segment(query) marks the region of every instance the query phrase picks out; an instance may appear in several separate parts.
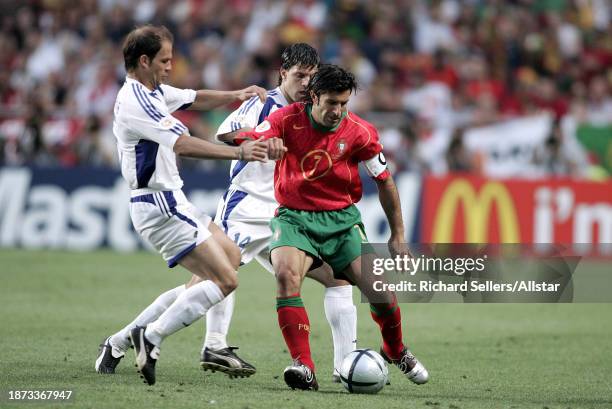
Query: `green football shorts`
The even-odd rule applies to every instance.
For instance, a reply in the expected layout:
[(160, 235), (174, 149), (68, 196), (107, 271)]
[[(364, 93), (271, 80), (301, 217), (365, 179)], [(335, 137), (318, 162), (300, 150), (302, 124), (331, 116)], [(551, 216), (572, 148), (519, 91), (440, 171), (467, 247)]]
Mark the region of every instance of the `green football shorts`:
[(317, 260), (325, 261), (331, 266), (337, 279), (347, 279), (342, 273), (350, 263), (362, 254), (362, 244), (368, 242), (358, 209), (353, 205), (340, 210), (326, 211), (310, 211), (294, 210), (283, 207), (279, 208), (275, 217), (271, 220), (270, 225), (273, 235), (269, 247), (271, 251), (275, 248), (283, 246), (295, 247), (307, 253), (315, 258), (315, 266)]

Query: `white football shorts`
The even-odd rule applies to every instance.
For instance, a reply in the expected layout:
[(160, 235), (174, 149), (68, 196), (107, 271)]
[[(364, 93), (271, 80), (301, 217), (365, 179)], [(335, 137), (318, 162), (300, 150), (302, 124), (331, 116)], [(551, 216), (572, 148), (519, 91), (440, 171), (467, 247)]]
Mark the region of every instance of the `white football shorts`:
[(130, 200), (130, 213), (133, 225), (139, 234), (160, 253), (170, 268), (175, 267), (182, 258), (197, 246), (209, 238), (211, 234), (208, 227), (212, 219), (189, 202), (181, 190), (174, 191), (160, 191), (132, 196)]
[(247, 264), (254, 259), (272, 274), (273, 269), (269, 259), (269, 251), (268, 247), (272, 234), (269, 223), (278, 205), (276, 202), (261, 199), (232, 187), (230, 188), (219, 202), (214, 222), (238, 245), (241, 251), (241, 264)]

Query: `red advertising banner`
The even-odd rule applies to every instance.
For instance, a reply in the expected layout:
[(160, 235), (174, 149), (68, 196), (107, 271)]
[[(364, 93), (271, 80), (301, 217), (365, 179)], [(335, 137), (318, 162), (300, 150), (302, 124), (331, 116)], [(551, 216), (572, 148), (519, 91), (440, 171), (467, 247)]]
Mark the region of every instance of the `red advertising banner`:
[(574, 247), (577, 253), (608, 257), (612, 256), (612, 182), (589, 182), (566, 179), (544, 180), (494, 180), (471, 176), (451, 176), (439, 178), (430, 176), (424, 179), (421, 236), (423, 242), (438, 243), (539, 243), (580, 244)]

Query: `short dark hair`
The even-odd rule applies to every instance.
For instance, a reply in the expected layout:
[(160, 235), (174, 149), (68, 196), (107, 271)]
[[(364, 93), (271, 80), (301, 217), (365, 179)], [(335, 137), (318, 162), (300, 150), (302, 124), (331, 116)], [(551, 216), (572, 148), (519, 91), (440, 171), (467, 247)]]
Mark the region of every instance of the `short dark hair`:
[(359, 86), (353, 74), (337, 65), (325, 64), (319, 66), (318, 70), (311, 78), (307, 87), (307, 98), (311, 100), (311, 93), (318, 97), (322, 94), (331, 92), (338, 93), (348, 90), (355, 92)]
[(146, 55), (152, 60), (161, 48), (163, 40), (173, 43), (173, 36), (169, 30), (164, 26), (145, 25), (134, 29), (126, 37), (123, 48), (124, 64), (127, 71), (137, 68), (139, 56)]
[[(320, 60), (317, 50), (308, 44), (304, 43), (295, 43), (285, 48), (281, 55), (281, 69), (289, 70), (292, 66), (301, 66), (307, 68), (314, 67), (318, 67)], [(282, 79), (279, 74), (279, 85)]]

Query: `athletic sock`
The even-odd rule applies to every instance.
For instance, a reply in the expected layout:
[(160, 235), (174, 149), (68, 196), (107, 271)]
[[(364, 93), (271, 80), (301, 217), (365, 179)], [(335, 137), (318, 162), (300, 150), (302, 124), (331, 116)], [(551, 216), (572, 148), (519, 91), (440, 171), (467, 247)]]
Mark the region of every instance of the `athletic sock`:
[(339, 371), (343, 359), (347, 354), (356, 349), (357, 325), (356, 307), (353, 303), (351, 284), (342, 286), (326, 288), (324, 302), (325, 314), (332, 331), (333, 344), (334, 348), (334, 369)]
[(301, 363), (307, 366), (314, 372), (315, 366), (312, 360), (309, 342), (310, 328), (308, 316), (299, 293), (286, 297), (277, 297), (277, 304), (278, 323), (290, 353), (292, 359), (301, 361)]
[(210, 308), (206, 315), (206, 331), (204, 344), (202, 350), (203, 353), (204, 348), (209, 348), (215, 350), (226, 348), (228, 347), (226, 338), (228, 333), (229, 327), (233, 313), (235, 301), (235, 292), (232, 292), (222, 301)]
[(392, 359), (399, 359), (404, 346), (402, 338), (401, 314), (395, 295), (392, 303), (384, 305), (385, 304), (376, 304), (376, 306), (370, 304), (371, 314), (375, 322), (379, 325), (383, 341), (383, 351)]
[(219, 287), (213, 281), (207, 280), (198, 283), (185, 290), (165, 312), (155, 321), (148, 325), (145, 334), (148, 340), (154, 344), (159, 346), (164, 338), (189, 325), (205, 315), (209, 308), (223, 300), (224, 296)]
[(185, 289), (185, 285), (182, 285), (167, 291), (160, 295), (148, 306), (130, 323), (118, 332), (111, 336), (110, 341), (112, 347), (124, 353), (130, 346), (131, 344), (129, 337), (130, 331), (137, 326), (144, 326), (156, 320), (177, 298)]

